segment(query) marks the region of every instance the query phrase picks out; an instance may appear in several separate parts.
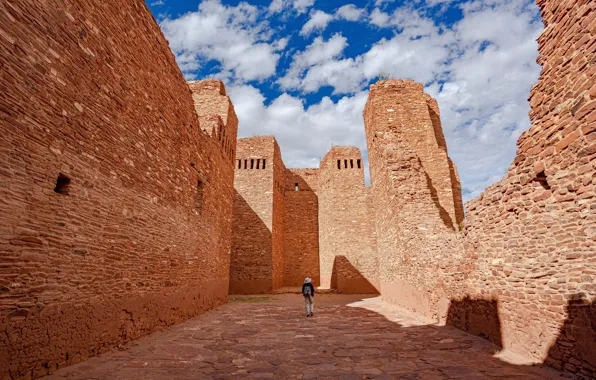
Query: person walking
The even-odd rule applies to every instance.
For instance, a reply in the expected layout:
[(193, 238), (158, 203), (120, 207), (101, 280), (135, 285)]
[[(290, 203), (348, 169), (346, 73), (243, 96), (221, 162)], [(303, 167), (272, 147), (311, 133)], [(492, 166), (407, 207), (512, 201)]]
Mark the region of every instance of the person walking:
[(307, 317), (312, 317), (314, 310), (314, 297), (315, 291), (310, 278), (306, 276), (302, 289), (302, 293), (304, 297)]

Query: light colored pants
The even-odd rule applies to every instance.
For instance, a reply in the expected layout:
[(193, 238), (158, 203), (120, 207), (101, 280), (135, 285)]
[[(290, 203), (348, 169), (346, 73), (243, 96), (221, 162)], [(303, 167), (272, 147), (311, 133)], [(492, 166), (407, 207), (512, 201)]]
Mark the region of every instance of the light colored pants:
[(312, 314), (314, 311), (314, 297), (312, 296), (305, 296), (304, 299), (305, 299), (305, 303), (306, 313), (308, 314)]

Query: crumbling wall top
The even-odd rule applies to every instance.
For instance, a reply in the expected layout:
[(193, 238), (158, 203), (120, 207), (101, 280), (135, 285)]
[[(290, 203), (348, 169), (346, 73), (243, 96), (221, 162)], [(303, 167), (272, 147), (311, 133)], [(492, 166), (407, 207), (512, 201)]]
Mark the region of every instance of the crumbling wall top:
[(212, 94), (217, 95), (226, 96), (225, 86), (221, 80), (214, 80), (208, 79), (206, 80), (192, 81), (188, 82), (189, 87), (193, 93), (198, 94)]

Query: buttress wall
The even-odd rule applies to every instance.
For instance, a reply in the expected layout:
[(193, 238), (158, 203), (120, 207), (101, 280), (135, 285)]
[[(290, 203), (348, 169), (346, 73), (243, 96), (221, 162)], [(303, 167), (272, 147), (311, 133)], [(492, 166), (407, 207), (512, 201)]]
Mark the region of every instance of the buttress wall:
[(517, 156), (503, 179), (490, 187), (479, 197), (467, 203), (466, 239), (473, 248), (473, 254), (478, 257), (478, 271), (472, 273), (471, 286), (477, 297), (498, 299), (504, 345), (556, 367), (587, 376), (596, 376), (596, 224), (596, 64), (596, 4), (592, 1), (549, 1), (538, 1), (545, 28), (539, 38), (539, 63), (543, 66), (538, 83), (532, 89), (529, 100), (531, 105), (530, 118), (533, 126), (519, 137)]
[[(233, 158), (227, 156), (214, 139), (202, 132), (190, 92), (159, 28), (143, 1), (128, 0), (41, 1), (0, 2), (0, 67), (0, 127), (0, 190), (2, 263), (0, 270), (0, 378), (34, 378), (106, 351), (116, 345), (163, 328), (227, 302), (233, 187)], [(235, 117), (224, 123), (229, 131), (236, 129)]]

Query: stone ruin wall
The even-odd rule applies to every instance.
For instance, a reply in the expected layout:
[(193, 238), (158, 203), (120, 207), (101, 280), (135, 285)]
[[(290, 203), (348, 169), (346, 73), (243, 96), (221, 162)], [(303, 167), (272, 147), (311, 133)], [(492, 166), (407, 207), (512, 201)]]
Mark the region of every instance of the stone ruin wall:
[(280, 171), (276, 169), (276, 151), (280, 151), (273, 136), (260, 136), (249, 138), (239, 139), (237, 143), (237, 157), (235, 167), (235, 177), (234, 181), (236, 193), (233, 210), (233, 214), (230, 289), (231, 294), (243, 294), (270, 293), (274, 288), (274, 247), (279, 250), (279, 243), (274, 241), (274, 237), (279, 240), (279, 234), (283, 234), (283, 225), (279, 224), (279, 211), (275, 210), (274, 205), (278, 206), (279, 197), (274, 195), (274, 192), (280, 193), (277, 187), (283, 186), (283, 181), (277, 177)]
[[(31, 378), (51, 373), (57, 368), (77, 363), (139, 336), (155, 332), (227, 301), (233, 191), (233, 158), (222, 149), (218, 141), (201, 130), (190, 91), (159, 28), (143, 1), (45, 1), (0, 2), (0, 88), (0, 123), (2, 131), (0, 146), (0, 202), (2, 210), (0, 244), (3, 258), (0, 268), (0, 378)], [(236, 140), (236, 120), (229, 100), (221, 93), (217, 102), (223, 107), (207, 117), (226, 120), (222, 126), (231, 142)], [(203, 180), (202, 202), (198, 202), (198, 181)]]
[[(530, 97), (532, 127), (520, 137), (518, 154), (504, 179), (467, 204), (467, 216), (463, 233), (451, 233), (445, 214), (452, 215), (440, 192), (449, 186), (436, 186), (432, 171), (427, 169), (429, 150), (418, 148), (420, 139), (410, 134), (429, 130), (420, 88), (408, 81), (388, 81), (373, 85), (364, 114), (375, 208), (382, 298), (489, 339), (499, 345), (561, 369), (588, 376), (596, 376), (596, 308), (594, 304), (596, 277), (595, 221), (596, 147), (596, 60), (596, 4), (585, 1), (538, 1), (546, 28), (539, 39), (541, 76)], [(457, 173), (451, 168), (452, 193), (457, 195)], [(430, 119), (436, 132), (436, 119), (431, 111)], [(441, 136), (435, 132), (437, 144), (441, 148)], [(455, 195), (455, 221), (459, 220)], [(433, 101), (427, 97), (428, 107), (432, 111)]]
[(319, 169), (287, 169), (286, 174), (286, 182), (281, 190), (285, 198), (284, 243), (284, 262), (283, 285), (287, 287), (297, 287), (303, 284), (305, 277), (311, 277), (314, 286), (320, 286), (319, 232), (319, 203), (317, 194), (318, 188)]
[(465, 271), (470, 267), (459, 265), (467, 263), (461, 240), (454, 231), (462, 213), (454, 195), (459, 188), (456, 171), (449, 161), (435, 101), (424, 93), (422, 84), (407, 80), (389, 80), (376, 83), (371, 88), (364, 112), (364, 116), (371, 175), (372, 197), (376, 230), (381, 294), (385, 300), (401, 305), (431, 318), (440, 319), (443, 312), (440, 307), (449, 293), (461, 291), (465, 286)]
[(364, 165), (359, 149), (354, 147), (332, 147), (321, 161), (318, 191), (319, 200), (320, 262), (321, 285), (326, 288), (334, 288), (346, 293), (378, 293), (378, 262), (375, 246), (374, 226), (368, 207), (370, 189), (364, 185)]
[(467, 203), (466, 241), (473, 247), (473, 254), (477, 259), (478, 270), (471, 273), (470, 286), (473, 298), (497, 298), (504, 345), (518, 352), (528, 354), (557, 368), (596, 377), (596, 191), (596, 3), (588, 1), (550, 1), (538, 1), (545, 28), (539, 38), (539, 63), (543, 66), (538, 83), (532, 89), (529, 99), (531, 107), (530, 118), (533, 126), (519, 137), (517, 156), (503, 179), (490, 187), (479, 197)]
[[(332, 287), (346, 293), (378, 293), (378, 262), (375, 249), (375, 240), (369, 189), (364, 184), (364, 167), (359, 150), (354, 147), (335, 147), (326, 155), (318, 169), (285, 169), (279, 149), (274, 137), (241, 138), (238, 143), (238, 157), (236, 165), (235, 186), (239, 196), (234, 207), (233, 243), (230, 287), (233, 294), (250, 293), (267, 293), (284, 286), (292, 287), (302, 285), (305, 277), (309, 275), (317, 286)], [(274, 163), (274, 167), (257, 168), (259, 158)], [(341, 160), (341, 170), (337, 166), (337, 160)]]

